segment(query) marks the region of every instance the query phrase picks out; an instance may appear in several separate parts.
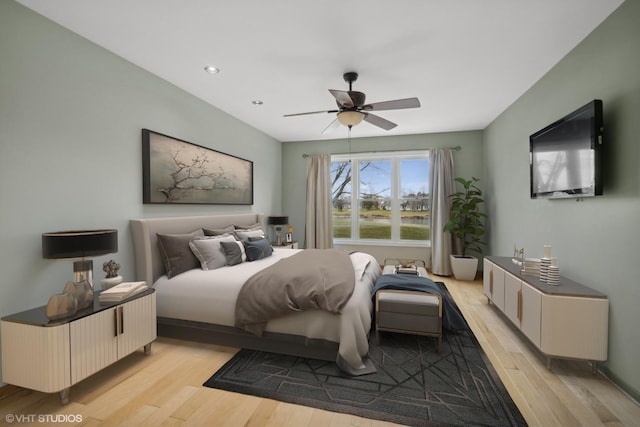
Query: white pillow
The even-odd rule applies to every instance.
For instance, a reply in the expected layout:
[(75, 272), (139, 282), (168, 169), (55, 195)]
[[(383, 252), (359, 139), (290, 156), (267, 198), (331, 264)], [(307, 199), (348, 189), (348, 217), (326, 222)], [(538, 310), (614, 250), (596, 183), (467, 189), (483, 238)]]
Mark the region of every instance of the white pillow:
[(240, 249), (242, 258), (242, 262), (246, 262), (247, 260), (246, 252), (245, 249), (244, 244), (240, 241), (236, 241)]
[(193, 239), (189, 242), (189, 246), (196, 257), (200, 262), (202, 270), (212, 270), (226, 265), (226, 258), (224, 253), (220, 244), (221, 241), (226, 241), (233, 242), (236, 240), (234, 236), (229, 234), (218, 236), (210, 236), (200, 237)]
[(249, 230), (236, 230), (235, 233), (239, 240), (246, 242), (251, 238), (260, 238), (265, 237), (265, 235), (264, 231), (260, 228), (255, 228), (257, 229)]
[(368, 254), (361, 252), (354, 252), (350, 254), (351, 261), (354, 267), (355, 276), (356, 280), (361, 280), (364, 276), (366, 270), (372, 260), (372, 256)]

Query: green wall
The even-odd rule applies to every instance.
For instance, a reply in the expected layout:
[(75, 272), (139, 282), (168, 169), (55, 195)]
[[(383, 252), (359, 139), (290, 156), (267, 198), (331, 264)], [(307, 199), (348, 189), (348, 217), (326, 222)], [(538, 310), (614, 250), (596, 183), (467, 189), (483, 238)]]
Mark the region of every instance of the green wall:
[[(305, 208), (306, 198), (306, 175), (307, 159), (303, 158), (303, 154), (309, 154), (388, 151), (393, 150), (413, 150), (460, 146), (461, 150), (453, 152), (456, 175), (468, 178), (472, 176), (481, 177), (483, 173), (482, 153), (483, 135), (482, 131), (469, 131), (465, 132), (457, 132), (366, 138), (352, 138), (350, 151), (348, 141), (344, 139), (318, 141), (290, 142), (283, 143), (282, 153), (283, 163), (282, 179), (283, 185), (283, 214), (287, 214), (294, 228), (294, 239), (299, 240), (302, 244), (304, 240)], [(365, 251), (373, 255), (381, 263), (387, 258), (423, 259), (430, 264), (430, 247), (374, 246), (345, 246), (344, 249)], [(347, 131), (345, 127), (341, 127), (334, 133), (346, 135)], [(351, 135), (357, 135), (358, 127), (354, 127)], [(371, 126), (364, 123), (358, 126)]]
[[(525, 256), (541, 257), (543, 244), (551, 244), (559, 263), (561, 274), (608, 295), (610, 302), (609, 333), (609, 359), (602, 367), (603, 371), (637, 399), (640, 395), (640, 335), (639, 322), (640, 290), (638, 268), (640, 247), (640, 71), (640, 1), (628, 0), (485, 130), (485, 190), (490, 223), (490, 252), (495, 255), (512, 255), (514, 244), (525, 249)], [(534, 132), (593, 99), (602, 99), (604, 107), (604, 196), (578, 202), (574, 200), (530, 200), (529, 192), (528, 136)]]
[[(0, 237), (0, 316), (46, 304), (50, 295), (62, 292), (65, 282), (73, 278), (72, 262), (44, 260), (41, 255), (41, 232), (93, 228), (117, 228), (119, 232), (119, 253), (94, 259), (94, 278), (103, 278), (102, 263), (112, 257), (122, 265), (121, 272), (126, 280), (134, 280), (134, 258), (128, 222), (130, 218), (219, 213), (273, 212), (281, 207), (280, 194), (271, 190), (281, 186), (281, 143), (273, 139), (117, 56), (11, 1), (1, 0), (0, 5)], [(192, 205), (142, 205), (141, 128), (147, 128), (243, 158), (254, 161), (254, 206)]]

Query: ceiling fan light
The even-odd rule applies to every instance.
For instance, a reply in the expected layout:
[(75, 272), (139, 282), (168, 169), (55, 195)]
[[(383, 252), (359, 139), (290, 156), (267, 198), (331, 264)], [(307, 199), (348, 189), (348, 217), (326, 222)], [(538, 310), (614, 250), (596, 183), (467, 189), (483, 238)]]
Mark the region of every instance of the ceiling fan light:
[(353, 126), (357, 125), (363, 121), (364, 115), (363, 113), (356, 111), (342, 111), (337, 114), (337, 117), (340, 123), (346, 126)]

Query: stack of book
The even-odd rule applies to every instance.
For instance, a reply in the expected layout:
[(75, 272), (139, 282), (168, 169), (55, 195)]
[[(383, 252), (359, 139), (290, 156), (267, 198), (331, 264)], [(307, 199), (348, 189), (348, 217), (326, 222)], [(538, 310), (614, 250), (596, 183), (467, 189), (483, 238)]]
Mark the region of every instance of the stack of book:
[(418, 275), (418, 273), (417, 266), (413, 265), (404, 265), (406, 266), (401, 265), (397, 265), (396, 268), (396, 274), (407, 274)]
[(540, 276), (540, 258), (526, 258), (523, 263), (523, 268), (520, 273), (524, 275), (536, 276)]
[(137, 282), (123, 282), (106, 290), (101, 292), (99, 299), (100, 303), (114, 303), (119, 302), (132, 296), (144, 291), (148, 288), (145, 281), (141, 281)]

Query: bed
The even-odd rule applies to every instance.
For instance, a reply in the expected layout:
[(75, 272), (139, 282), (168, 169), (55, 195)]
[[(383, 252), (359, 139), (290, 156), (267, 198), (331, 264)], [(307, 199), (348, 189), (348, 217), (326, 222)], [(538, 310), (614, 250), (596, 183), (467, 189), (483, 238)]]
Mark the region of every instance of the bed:
[[(348, 267), (353, 268), (353, 289), (341, 305), (338, 313), (315, 309), (292, 311), (267, 321), (259, 334), (249, 328), (237, 326), (236, 303), (246, 281), (278, 266), (293, 265), (297, 260), (312, 257), (315, 251), (274, 247), (271, 255), (258, 260), (208, 269), (192, 268), (168, 278), (166, 266), (166, 253), (162, 253), (157, 239), (196, 233), (203, 229), (221, 232), (233, 226), (237, 230), (255, 230), (257, 225), (266, 230), (263, 214), (240, 214), (159, 218), (132, 219), (130, 223), (134, 244), (136, 264), (136, 280), (144, 280), (156, 289), (158, 334), (163, 336), (338, 362), (341, 369), (350, 374), (355, 375), (371, 372), (373, 368), (366, 361), (372, 310), (371, 289), (382, 271), (372, 255), (359, 252), (341, 255), (350, 261)], [(319, 271), (330, 272), (329, 266), (318, 266)]]

